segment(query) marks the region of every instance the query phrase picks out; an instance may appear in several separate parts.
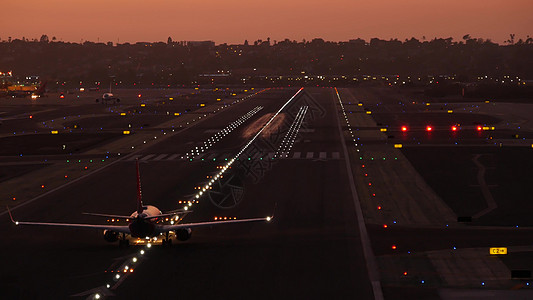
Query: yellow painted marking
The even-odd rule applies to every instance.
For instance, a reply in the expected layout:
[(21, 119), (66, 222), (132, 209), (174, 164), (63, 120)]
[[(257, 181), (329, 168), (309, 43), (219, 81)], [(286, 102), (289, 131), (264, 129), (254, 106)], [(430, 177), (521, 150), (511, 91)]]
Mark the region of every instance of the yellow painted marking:
[(489, 249), (489, 254), (494, 255), (506, 255), (507, 253), (507, 247), (492, 247), (490, 248)]

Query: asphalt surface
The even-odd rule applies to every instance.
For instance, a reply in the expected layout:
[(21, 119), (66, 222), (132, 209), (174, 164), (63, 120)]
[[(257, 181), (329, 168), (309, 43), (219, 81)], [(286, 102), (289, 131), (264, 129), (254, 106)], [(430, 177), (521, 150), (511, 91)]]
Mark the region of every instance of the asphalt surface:
[[(127, 215), (134, 211), (136, 195), (135, 158), (140, 160), (143, 201), (166, 211), (184, 207), (213, 176), (245, 146), (246, 150), (217, 183), (194, 204), (183, 222), (197, 222), (225, 218), (249, 218), (275, 216), (271, 222), (233, 224), (195, 229), (190, 240), (165, 247), (158, 245), (121, 248), (104, 240), (101, 231), (13, 225), (5, 212), (0, 212), (0, 233), (4, 245), (0, 249), (0, 286), (7, 299), (92, 298), (97, 294), (118, 299), (149, 297), (200, 299), (296, 298), (301, 299), (380, 299), (382, 293), (385, 299), (517, 299), (531, 296), (530, 277), (514, 278), (511, 271), (532, 269), (531, 222), (531, 121), (526, 118), (531, 105), (520, 104), (521, 113), (514, 113), (513, 103), (463, 103), (456, 99), (417, 99), (395, 89), (363, 87), (339, 90), (347, 120), (333, 88), (305, 88), (279, 114), (265, 133), (248, 146), (249, 139), (297, 92), (297, 88), (247, 90), (201, 89), (122, 91), (120, 105), (94, 104), (95, 95), (67, 95), (68, 102), (50, 97), (38, 103), (2, 100), (0, 167), (0, 202), (11, 205), (16, 220), (104, 224), (106, 219), (81, 214), (87, 212)], [(489, 247), (510, 247), (508, 256), (489, 255)], [(360, 203), (356, 202), (349, 185), (355, 184)], [(365, 220), (356, 218), (359, 204)], [(132, 130), (132, 134), (124, 137), (123, 130)], [(360, 233), (368, 231), (369, 241)], [(233, 123), (245, 115), (246, 121)]]
[[(216, 215), (242, 218), (275, 215), (273, 222), (229, 225), (194, 230), (191, 240), (167, 248), (153, 246), (133, 273), (110, 290), (118, 298), (153, 297), (155, 290), (159, 297), (199, 299), (215, 296), (222, 299), (249, 298), (347, 298), (374, 299), (361, 247), (355, 214), (345, 170), (340, 135), (337, 129), (336, 108), (330, 89), (317, 89), (296, 98), (284, 111), (286, 120), (275, 134), (259, 139), (239, 160), (224, 177), (226, 186), (221, 191), (236, 194), (236, 203), (222, 203), (216, 199), (202, 198), (184, 222), (213, 220)], [(112, 283), (117, 265), (140, 250), (135, 246), (124, 249), (104, 241), (100, 231), (35, 227), (16, 227), (5, 214), (0, 220), (4, 246), (1, 251), (2, 267), (2, 291), (12, 299), (65, 298), (74, 295), (91, 296), (82, 292)], [(143, 201), (164, 211), (181, 207), (178, 201), (190, 199), (195, 187), (202, 184), (226, 158), (236, 154), (246, 144), (245, 132), (247, 127), (262, 116), (276, 111), (298, 90), (285, 89), (267, 91), (229, 108), (136, 153), (141, 162)], [(79, 181), (12, 211), (18, 220), (88, 223), (102, 223), (106, 220), (80, 214), (86, 212), (129, 214), (135, 209), (135, 165), (131, 156), (109, 166)], [(312, 110), (305, 118), (302, 133), (294, 142), (294, 151), (303, 153), (300, 159), (268, 159), (268, 154), (275, 152), (301, 105), (311, 106)], [(194, 160), (168, 158), (176, 154), (182, 155), (200, 145), (216, 132), (259, 105), (262, 110)], [(165, 158), (157, 160), (163, 153)]]

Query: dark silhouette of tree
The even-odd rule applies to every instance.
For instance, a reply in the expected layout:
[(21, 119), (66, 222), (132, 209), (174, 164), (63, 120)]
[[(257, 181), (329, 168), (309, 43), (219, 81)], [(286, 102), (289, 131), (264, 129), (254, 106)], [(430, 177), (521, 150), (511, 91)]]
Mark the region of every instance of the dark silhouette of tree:
[(49, 39), (47, 35), (43, 34), (40, 38), (40, 42), (43, 43), (48, 43), (49, 41)]
[(507, 44), (508, 43), (512, 45), (514, 44), (515, 34), (510, 34), (510, 38), (511, 39), (507, 40)]

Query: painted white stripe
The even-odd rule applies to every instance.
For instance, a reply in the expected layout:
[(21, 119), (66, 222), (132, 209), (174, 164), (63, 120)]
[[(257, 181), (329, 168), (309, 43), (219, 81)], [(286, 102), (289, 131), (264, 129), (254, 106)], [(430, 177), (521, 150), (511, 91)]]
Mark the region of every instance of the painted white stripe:
[(162, 159), (168, 155), (169, 154), (162, 154), (153, 159), (154, 161), (158, 161)]
[(129, 157), (126, 161), (132, 161), (137, 159), (138, 158), (142, 157), (142, 155), (133, 155), (133, 157), (132, 155), (130, 159)]
[(326, 152), (320, 152), (319, 157), (321, 159), (326, 159), (327, 157), (327, 156)]
[(175, 154), (171, 155), (171, 156), (166, 159), (168, 160), (173, 160), (179, 156), (179, 154)]
[(301, 157), (301, 152), (295, 152), (293, 156), (293, 159), (300, 159)]
[(314, 157), (314, 152), (307, 152), (306, 157), (308, 159), (310, 159)]
[(340, 159), (340, 153), (338, 152), (333, 152), (332, 154), (332, 158), (335, 159)]
[(155, 154), (151, 154), (149, 155), (148, 155), (144, 157), (141, 159), (139, 160), (142, 161), (146, 161), (150, 159), (155, 156), (157, 155)]

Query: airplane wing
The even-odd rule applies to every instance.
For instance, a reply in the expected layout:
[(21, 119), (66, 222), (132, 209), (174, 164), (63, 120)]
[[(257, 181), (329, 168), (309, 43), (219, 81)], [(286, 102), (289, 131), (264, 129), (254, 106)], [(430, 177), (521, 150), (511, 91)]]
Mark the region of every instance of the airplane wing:
[(70, 228), (74, 228), (93, 229), (108, 230), (116, 232), (130, 234), (130, 230), (128, 226), (106, 225), (81, 224), (57, 223), (34, 222), (16, 221), (13, 218), (8, 207), (8, 212), (10, 216), (12, 222), (16, 225), (26, 225), (47, 226), (66, 227)]
[(269, 222), (274, 218), (270, 217), (266, 217), (264, 218), (242, 219), (238, 220), (216, 221), (205, 222), (193, 223), (178, 224), (172, 225), (163, 225), (158, 227), (159, 233), (164, 233), (185, 228), (189, 228), (204, 227), (209, 226), (226, 224), (235, 223), (260, 222), (260, 221)]
[(84, 212), (81, 214), (87, 215), (103, 217), (113, 218), (124, 219), (131, 219), (131, 216), (121, 215), (102, 214), (98, 213), (90, 213)]
[(183, 214), (184, 215), (189, 213), (193, 211), (185, 211), (183, 212), (175, 212), (163, 214), (146, 217), (143, 219), (147, 219), (162, 218), (169, 217), (180, 216), (178, 215)]

